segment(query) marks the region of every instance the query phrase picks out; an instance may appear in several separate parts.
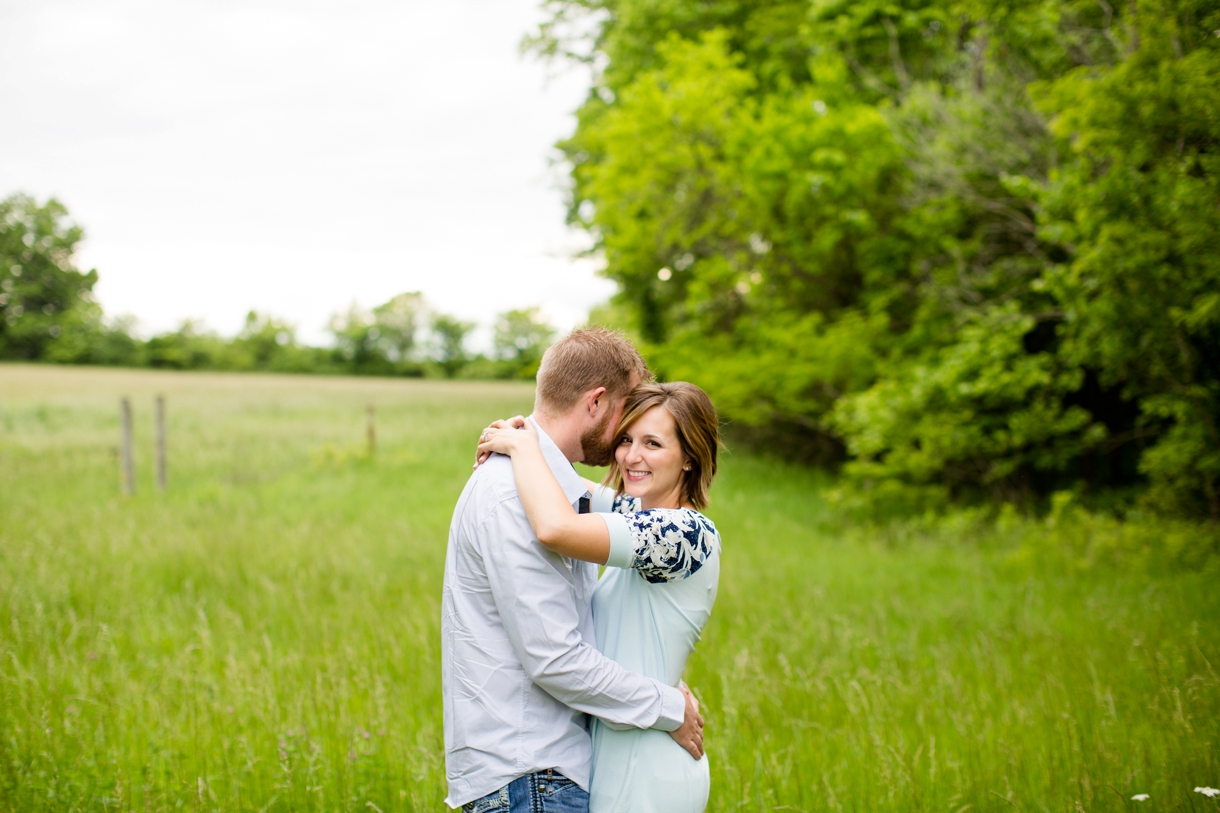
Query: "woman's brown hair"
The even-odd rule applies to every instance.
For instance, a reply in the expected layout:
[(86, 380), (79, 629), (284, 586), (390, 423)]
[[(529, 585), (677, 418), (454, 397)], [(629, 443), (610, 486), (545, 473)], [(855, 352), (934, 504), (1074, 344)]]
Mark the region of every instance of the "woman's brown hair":
[[(701, 510), (708, 504), (710, 486), (717, 470), (717, 456), (719, 445), (719, 425), (715, 409), (705, 392), (695, 385), (685, 382), (640, 385), (629, 394), (623, 413), (615, 432), (616, 439), (620, 439), (643, 414), (655, 407), (664, 407), (674, 418), (678, 440), (691, 469), (684, 472), (681, 487), (681, 500)], [(624, 490), (622, 473), (616, 460), (611, 463), (603, 484), (614, 489), (620, 495)]]

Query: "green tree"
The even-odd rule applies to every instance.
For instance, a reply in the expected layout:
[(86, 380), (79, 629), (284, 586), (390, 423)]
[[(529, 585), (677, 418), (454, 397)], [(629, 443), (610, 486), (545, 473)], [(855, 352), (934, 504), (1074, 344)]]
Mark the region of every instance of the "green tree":
[(314, 348), (303, 347), (297, 341), (295, 327), (281, 319), (251, 310), (247, 315), (243, 328), (235, 338), (226, 346), (221, 364), (232, 369), (240, 369), (301, 372), (320, 371), (326, 368), (325, 354)]
[(75, 266), (73, 255), (83, 235), (82, 228), (69, 222), (66, 208), (53, 198), (40, 205), (32, 197), (17, 194), (0, 201), (0, 358), (34, 360), (48, 358), (50, 348), (66, 333), (77, 333), (96, 326), (101, 314), (93, 307), (90, 296), (97, 279), (97, 271), (80, 272)]
[(365, 373), (388, 372), (391, 366), (381, 344), (381, 333), (372, 313), (353, 302), (346, 311), (334, 314), (331, 318), (328, 328), (334, 337), (336, 354), (339, 360), (347, 365), (352, 371)]
[(778, 432), (788, 448), (817, 449), (824, 460), (846, 452), (857, 481), (944, 495), (984, 491), (1017, 500), (1075, 483), (1099, 487), (1147, 484), (1146, 499), (1162, 508), (1220, 514), (1218, 412), (1217, 153), (1220, 9), (1205, 1), (1136, 0), (1120, 7), (1077, 0), (1050, 5), (922, 0), (805, 3), (614, 0), (550, 0), (550, 17), (530, 43), (540, 53), (583, 60), (594, 67), (592, 92), (578, 113), (576, 132), (560, 145), (571, 165), (570, 221), (588, 230), (619, 289), (613, 310), (625, 313), (662, 376), (697, 380), (735, 422)]
[(430, 316), (430, 311), (422, 295), (416, 291), (399, 295), (369, 311), (353, 302), (345, 312), (333, 314), (328, 326), (335, 340), (335, 357), (342, 365), (355, 372), (366, 374), (388, 374), (421, 375), (423, 371), (417, 338)]
[(150, 367), (188, 370), (199, 369), (225, 369), (231, 367), (226, 362), (226, 342), (214, 332), (208, 330), (200, 320), (188, 319), (182, 321), (177, 330), (154, 335), (146, 343), (145, 356)]
[(469, 361), (465, 346), (466, 338), (476, 325), (445, 314), (435, 314), (432, 319), (430, 326), (433, 356), (447, 376), (452, 377)]
[(106, 320), (100, 305), (89, 301), (80, 303), (67, 315), (75, 318), (61, 320), (62, 332), (46, 349), (44, 360), (56, 363), (92, 364), (139, 367), (148, 364), (147, 345), (136, 335), (137, 323), (134, 317), (128, 315)]
[(428, 310), (422, 294), (418, 292), (401, 293), (383, 304), (374, 308), (372, 312), (373, 325), (378, 334), (376, 340), (385, 355), (390, 361), (398, 363), (412, 360), (416, 349), (417, 334), (427, 318)]
[(493, 352), (496, 359), (508, 365), (514, 377), (531, 378), (536, 375), (543, 354), (555, 336), (556, 331), (542, 315), (538, 307), (515, 309), (499, 314), (494, 325), (493, 338)]
[(1151, 481), (1148, 502), (1166, 509), (1206, 513), (1220, 521), (1220, 92), (1220, 6), (1198, 2), (1166, 7), (1143, 1), (1116, 36), (1127, 55), (1114, 66), (1081, 68), (1038, 88), (1043, 108), (1053, 116), (1053, 130), (1069, 160), (1044, 190), (1041, 234), (1061, 246), (1066, 257), (1046, 274), (1045, 285), (1061, 308), (1061, 356), (1095, 371), (1101, 383), (1138, 407), (1138, 415), (1121, 441), (1139, 440), (1145, 448), (1139, 468)]

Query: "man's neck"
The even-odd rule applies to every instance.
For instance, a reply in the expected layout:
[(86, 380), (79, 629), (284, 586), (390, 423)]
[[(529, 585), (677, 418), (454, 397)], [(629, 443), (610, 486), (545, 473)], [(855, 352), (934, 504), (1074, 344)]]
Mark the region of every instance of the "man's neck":
[(553, 441), (568, 460), (573, 463), (582, 461), (584, 456), (580, 438), (580, 433), (574, 422), (563, 417), (557, 418), (546, 413), (536, 408), (531, 416), (538, 425)]

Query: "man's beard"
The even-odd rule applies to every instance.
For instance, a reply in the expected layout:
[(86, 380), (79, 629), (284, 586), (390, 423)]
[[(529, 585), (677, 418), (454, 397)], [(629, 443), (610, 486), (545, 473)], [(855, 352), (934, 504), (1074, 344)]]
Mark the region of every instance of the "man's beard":
[(582, 463), (590, 466), (599, 467), (610, 465), (614, 458), (614, 444), (613, 439), (607, 440), (606, 435), (612, 415), (608, 411), (602, 421), (596, 426), (583, 433), (580, 440), (583, 457)]

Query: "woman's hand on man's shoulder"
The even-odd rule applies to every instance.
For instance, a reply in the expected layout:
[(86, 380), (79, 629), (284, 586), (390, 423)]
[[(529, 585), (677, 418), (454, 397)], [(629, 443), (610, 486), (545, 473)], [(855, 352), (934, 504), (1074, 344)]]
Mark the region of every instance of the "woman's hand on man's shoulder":
[(472, 468), (476, 469), (494, 452), (510, 455), (515, 441), (520, 439), (515, 433), (511, 433), (507, 430), (522, 430), (528, 435), (536, 436), (536, 433), (523, 416), (518, 415), (508, 419), (494, 421), (485, 428), (480, 435), (476, 450), (476, 460)]

